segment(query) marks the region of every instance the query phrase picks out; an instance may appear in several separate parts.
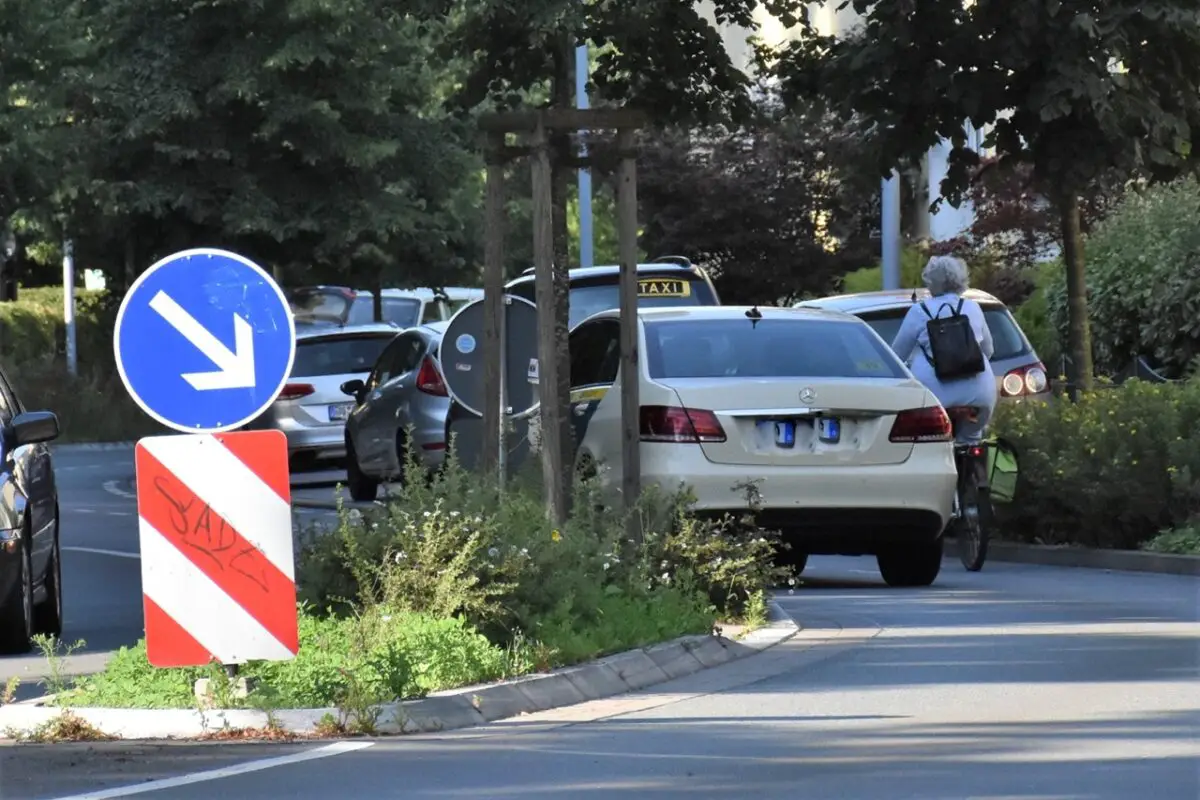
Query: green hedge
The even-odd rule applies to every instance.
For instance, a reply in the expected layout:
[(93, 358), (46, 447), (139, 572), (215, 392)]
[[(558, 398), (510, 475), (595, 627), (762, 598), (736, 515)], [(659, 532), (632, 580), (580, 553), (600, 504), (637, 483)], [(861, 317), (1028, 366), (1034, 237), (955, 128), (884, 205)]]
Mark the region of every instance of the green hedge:
[(0, 303), (0, 361), (27, 408), (50, 409), (59, 415), (63, 431), (62, 441), (114, 441), (131, 439), (165, 430), (137, 408), (122, 385), (115, 369), (112, 335), (118, 299), (104, 292), (79, 291), (76, 304), (76, 331), (78, 376), (71, 377), (66, 370), (63, 292), (60, 287), (20, 289), (18, 302)]
[(1050, 544), (1073, 544), (1105, 548), (1136, 549), (1165, 531), (1200, 524), (1200, 378), (1183, 383), (1159, 385), (1130, 380), (1118, 387), (1106, 386), (1082, 395), (1076, 404), (1061, 400), (1000, 405), (995, 418), (994, 432), (1016, 444), (1020, 457), (1020, 477), (1015, 503), (1000, 510), (1007, 538)]
[[(1091, 328), (1097, 372), (1112, 375), (1128, 367), (1136, 356), (1144, 356), (1176, 377), (1184, 374), (1192, 360), (1200, 356), (1200, 182), (1190, 176), (1172, 183), (1129, 192), (1112, 214), (1093, 230), (1086, 243), (1086, 264)], [(1052, 323), (1065, 336), (1067, 325), (1064, 277), (1060, 271), (1046, 291)]]

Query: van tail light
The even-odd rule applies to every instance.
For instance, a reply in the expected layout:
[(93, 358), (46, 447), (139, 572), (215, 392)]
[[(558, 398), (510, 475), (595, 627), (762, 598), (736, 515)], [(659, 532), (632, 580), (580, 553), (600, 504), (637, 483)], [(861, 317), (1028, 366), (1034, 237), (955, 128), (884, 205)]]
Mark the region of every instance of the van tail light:
[(941, 406), (904, 410), (896, 416), (888, 439), (895, 443), (942, 442), (951, 441), (953, 432), (950, 418)]
[(277, 399), (284, 400), (293, 400), (302, 398), (316, 393), (314, 385), (303, 383), (288, 383), (283, 388), (279, 394)]
[(662, 442), (685, 443), (718, 442), (726, 442), (726, 434), (717, 417), (712, 411), (679, 407), (655, 406), (642, 406), (640, 410), (640, 439), (644, 442)]
[(1016, 397), (1041, 393), (1047, 390), (1049, 383), (1043, 363), (1039, 362), (1032, 365), (1015, 369), (1007, 372), (1001, 382), (1001, 394), (1006, 397)]
[(431, 356), (427, 356), (422, 360), (417, 377), (417, 390), (430, 395), (444, 397), (448, 396), (448, 391), (442, 377)]

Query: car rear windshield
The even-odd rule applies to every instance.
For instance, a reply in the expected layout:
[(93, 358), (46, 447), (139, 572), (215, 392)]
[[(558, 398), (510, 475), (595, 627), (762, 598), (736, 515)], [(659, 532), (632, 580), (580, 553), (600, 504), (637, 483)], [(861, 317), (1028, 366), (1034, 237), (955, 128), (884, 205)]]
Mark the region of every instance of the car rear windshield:
[[(638, 305), (643, 308), (712, 305), (719, 304), (707, 282), (690, 275), (682, 277), (656, 275), (638, 278)], [(593, 279), (571, 285), (569, 297), (569, 328), (574, 328), (578, 323), (599, 312), (619, 308), (619, 278), (615, 273), (611, 278)], [(533, 280), (511, 287), (507, 291), (535, 302)]]
[[(416, 326), (420, 322), (421, 302), (415, 298), (395, 298), (383, 297), (382, 302), (382, 322), (392, 323), (404, 328)], [(346, 324), (353, 325), (371, 324), (374, 320), (373, 296), (360, 296), (355, 299)]]
[(296, 378), (351, 374), (369, 373), (383, 349), (394, 338), (395, 334), (375, 334), (360, 336), (341, 336), (302, 341), (298, 342), (292, 374)]
[(343, 292), (336, 290), (301, 290), (291, 293), (290, 304), (294, 315), (298, 317), (314, 317), (319, 319), (343, 321), (352, 298)]
[[(1002, 360), (1029, 354), (1030, 349), (1011, 315), (1005, 307), (994, 305), (981, 305), (993, 340), (994, 348), (993, 360)], [(894, 339), (909, 308), (904, 307), (885, 311), (867, 312), (858, 315), (874, 329), (889, 345)]]
[(765, 319), (753, 325), (749, 320), (654, 320), (646, 322), (647, 362), (651, 377), (656, 379), (729, 377), (736, 378), (791, 377), (854, 378), (905, 378), (906, 372), (892, 351), (873, 337), (865, 326), (851, 323), (800, 319)]

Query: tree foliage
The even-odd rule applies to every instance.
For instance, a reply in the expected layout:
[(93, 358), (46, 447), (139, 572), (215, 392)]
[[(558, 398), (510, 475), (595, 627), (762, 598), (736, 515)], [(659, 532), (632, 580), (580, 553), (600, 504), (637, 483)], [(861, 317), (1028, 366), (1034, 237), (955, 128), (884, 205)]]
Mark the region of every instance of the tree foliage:
[[(1200, 355), (1200, 182), (1191, 176), (1168, 184), (1130, 191), (1090, 236), (1086, 245), (1089, 264), (1089, 313), (1095, 327), (1094, 350), (1097, 367), (1112, 375), (1130, 367), (1135, 358), (1141, 357), (1170, 376), (1181, 377)], [(1046, 287), (1051, 321), (1061, 332), (1066, 326), (1065, 286), (1060, 278)]]
[(690, 131), (673, 127), (646, 133), (639, 161), (640, 218), (646, 222), (640, 243), (648, 253), (684, 255), (710, 270), (723, 302), (772, 304), (793, 301), (809, 293), (826, 293), (840, 274), (871, 260), (878, 246), (870, 241), (878, 215), (878, 180), (859, 165), (868, 160), (867, 145), (854, 127), (819, 109), (784, 119), (774, 105), (763, 103), (754, 119), (740, 126), (718, 125)]
[[(168, 251), (201, 244), (221, 244), (267, 264), (312, 268), (311, 276), (364, 280), (387, 272), (398, 282), (438, 283), (472, 252), (460, 216), (468, 210), (462, 196), (478, 163), (464, 141), (465, 130), (443, 113), (438, 104), (446, 69), (430, 57), (446, 26), (399, 11), (388, 0), (348, 0), (334, 4), (297, 0), (113, 0), (103, 3), (43, 0), (33, 3), (49, 18), (29, 33), (24, 52), (52, 51), (61, 41), (80, 42), (79, 68), (67, 74), (63, 55), (55, 51), (31, 81), (43, 96), (55, 90), (68, 94), (72, 151), (54, 150), (69, 170), (54, 186), (83, 260), (118, 260), (123, 253), (137, 271)], [(46, 143), (55, 126), (44, 122), (33, 136)], [(13, 58), (7, 47), (0, 60), (7, 69)], [(58, 107), (48, 101), (37, 106), (50, 112)]]
[(884, 135), (879, 166), (882, 172), (915, 159), (941, 139), (952, 143), (948, 173), (940, 188), (944, 198), (956, 204), (965, 196), (980, 159), (968, 145), (964, 122), (989, 129), (985, 145), (995, 150), (1004, 169), (1027, 163), (1038, 190), (1053, 200), (1059, 213), (1071, 306), (1071, 351), (1077, 383), (1090, 386), (1091, 370), (1078, 199), (1106, 175), (1146, 171), (1157, 177), (1173, 174), (1190, 157), (1192, 132), (1200, 120), (1200, 8), (1182, 0), (1116, 0), (1100, 4), (1090, 0), (981, 0), (967, 5), (958, 0), (852, 0), (864, 24), (847, 37), (835, 40), (809, 29), (780, 62), (780, 72), (794, 97), (820, 96), (845, 105), (874, 122)]

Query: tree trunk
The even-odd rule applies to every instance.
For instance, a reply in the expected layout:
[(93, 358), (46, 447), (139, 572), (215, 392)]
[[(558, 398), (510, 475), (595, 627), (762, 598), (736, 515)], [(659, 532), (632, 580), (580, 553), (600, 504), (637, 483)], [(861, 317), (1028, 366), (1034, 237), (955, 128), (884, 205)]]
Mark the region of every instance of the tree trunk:
[(137, 264), (137, 247), (136, 232), (132, 223), (126, 234), (125, 241), (124, 264), (124, 279), (122, 289), (127, 292), (138, 275)]
[(1062, 198), (1059, 204), (1068, 311), (1068, 377), (1072, 399), (1077, 391), (1089, 391), (1093, 384), (1093, 368), (1086, 281), (1079, 199), (1077, 194), (1069, 193)]
[[(552, 208), (551, 233), (553, 244), (553, 288), (558, 370), (555, 395), (561, 412), (556, 418), (561, 422), (559, 441), (562, 451), (562, 463), (567, 471), (566, 485), (570, 486), (573, 479), (573, 433), (570, 423), (570, 357), (568, 341), (569, 319), (569, 239), (567, 215), (571, 170), (565, 163), (571, 139), (568, 131), (551, 131), (551, 204)], [(562, 36), (554, 56), (555, 72), (552, 87), (552, 106), (558, 108), (573, 108), (574, 78), (574, 44), (571, 36)], [(568, 491), (565, 503), (568, 511), (572, 492)]]

